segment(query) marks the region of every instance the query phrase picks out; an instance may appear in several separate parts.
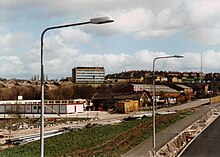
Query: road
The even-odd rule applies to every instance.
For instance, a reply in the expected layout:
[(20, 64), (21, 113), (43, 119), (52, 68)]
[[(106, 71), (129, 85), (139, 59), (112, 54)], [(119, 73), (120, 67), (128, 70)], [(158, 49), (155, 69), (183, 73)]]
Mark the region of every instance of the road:
[(220, 155), (220, 117), (218, 117), (215, 121), (200, 134), (186, 149), (180, 156), (181, 157), (219, 157)]
[(200, 104), (204, 104), (209, 103), (210, 99), (209, 101), (209, 98), (205, 98), (207, 99), (199, 99), (195, 101), (190, 102), (175, 106), (172, 107), (159, 109), (157, 110), (158, 112), (163, 111), (177, 111), (184, 110), (190, 108), (192, 108), (197, 107), (202, 105)]

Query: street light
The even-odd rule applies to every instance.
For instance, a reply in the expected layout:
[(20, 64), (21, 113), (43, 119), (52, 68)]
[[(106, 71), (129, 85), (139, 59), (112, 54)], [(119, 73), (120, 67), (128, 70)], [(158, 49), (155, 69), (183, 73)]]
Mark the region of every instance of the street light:
[(44, 63), (43, 46), (43, 38), (45, 33), (49, 30), (57, 29), (67, 27), (71, 27), (80, 25), (91, 24), (103, 24), (113, 22), (115, 21), (110, 18), (111, 17), (102, 17), (98, 18), (94, 18), (89, 20), (89, 21), (78, 23), (62, 25), (55, 26), (49, 27), (44, 30), (41, 35), (41, 118), (40, 135), (40, 143), (41, 143), (40, 147), (41, 157), (45, 156), (44, 155)]
[(156, 94), (155, 79), (155, 69), (154, 71), (155, 67), (155, 64), (156, 60), (160, 59), (175, 58), (182, 58), (185, 56), (177, 55), (173, 55), (169, 56), (165, 56), (159, 57), (154, 58), (153, 63), (153, 111), (152, 115), (153, 119), (153, 154), (155, 157), (156, 153), (156, 126), (155, 122), (156, 124), (155, 119), (155, 105), (156, 99), (155, 92)]

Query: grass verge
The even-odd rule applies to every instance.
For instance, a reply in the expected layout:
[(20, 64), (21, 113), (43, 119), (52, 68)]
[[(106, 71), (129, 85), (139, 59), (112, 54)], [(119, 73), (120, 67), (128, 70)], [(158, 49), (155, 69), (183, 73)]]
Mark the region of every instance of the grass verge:
[[(123, 154), (148, 138), (152, 135), (152, 118), (144, 118), (139, 120), (132, 120), (128, 122), (122, 123), (116, 125), (96, 126), (79, 130), (63, 134), (59, 136), (53, 137), (45, 140), (45, 157), (83, 156), (120, 156), (120, 154)], [(5, 157), (35, 157), (39, 156), (40, 152), (40, 142), (38, 141), (29, 144), (17, 146), (0, 151), (0, 156)], [(157, 120), (156, 122), (157, 128), (157, 132), (162, 130), (169, 126), (182, 119), (186, 116), (192, 112), (187, 111), (185, 112), (169, 115), (157, 116)]]

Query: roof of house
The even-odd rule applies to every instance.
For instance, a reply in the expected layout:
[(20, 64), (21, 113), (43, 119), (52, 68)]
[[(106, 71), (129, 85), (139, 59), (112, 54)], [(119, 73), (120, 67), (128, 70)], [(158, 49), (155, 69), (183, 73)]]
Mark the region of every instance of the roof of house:
[(98, 93), (94, 94), (92, 98), (90, 99), (97, 100), (108, 100), (106, 99), (110, 100), (115, 99), (119, 100), (123, 100), (128, 99), (137, 100), (142, 99), (140, 98), (144, 95), (148, 98), (147, 94), (144, 92), (140, 92), (136, 93), (131, 94), (131, 93), (126, 94), (110, 93)]
[[(134, 85), (134, 91), (142, 91), (153, 92), (154, 88), (155, 87), (151, 84), (132, 84), (133, 87)], [(178, 91), (167, 86), (163, 85), (155, 85), (156, 91), (157, 92), (167, 92), (174, 93), (178, 93)]]
[(113, 93), (95, 93), (92, 97), (91, 99), (94, 100), (94, 99), (97, 100), (109, 99), (113, 99), (113, 98), (115, 94)]
[(9, 80), (7, 83), (7, 87), (9, 88), (13, 88), (15, 86), (20, 86), (22, 85), (14, 80)]
[(46, 88), (50, 90), (56, 89), (59, 88), (55, 85), (51, 84), (45, 84), (45, 88)]
[(136, 99), (134, 100), (140, 99), (144, 94), (147, 98), (148, 97), (145, 92), (141, 92), (141, 93), (126, 94), (115, 95), (113, 98), (116, 99), (123, 99), (121, 100), (126, 99)]
[(6, 86), (1, 80), (0, 83), (0, 88), (5, 88)]
[(15, 85), (17, 82), (14, 80), (9, 80), (7, 83), (7, 84), (11, 84)]
[(176, 84), (176, 86), (181, 87), (179, 88), (187, 89), (192, 88), (185, 85), (180, 84)]

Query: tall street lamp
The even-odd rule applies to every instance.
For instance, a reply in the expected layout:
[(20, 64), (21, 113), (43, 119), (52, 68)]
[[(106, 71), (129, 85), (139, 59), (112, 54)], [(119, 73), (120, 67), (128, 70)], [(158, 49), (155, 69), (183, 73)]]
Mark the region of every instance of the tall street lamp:
[(40, 140), (41, 146), (40, 144), (41, 151), (40, 149), (41, 155), (41, 157), (45, 156), (44, 155), (44, 63), (43, 46), (44, 45), (43, 40), (44, 34), (49, 30), (57, 29), (61, 28), (70, 27), (81, 25), (90, 24), (103, 24), (113, 22), (115, 21), (110, 18), (111, 17), (102, 17), (98, 18), (94, 18), (89, 20), (89, 21), (78, 23), (62, 25), (55, 26), (49, 27), (44, 30), (41, 35), (41, 118), (40, 135)]
[(170, 56), (166, 56), (158, 57), (154, 58), (153, 63), (153, 111), (152, 115), (153, 119), (153, 154), (155, 157), (156, 153), (156, 125), (155, 118), (156, 120), (155, 113), (155, 108), (156, 98), (155, 94), (156, 94), (155, 77), (155, 64), (156, 60), (160, 59), (175, 58), (182, 58), (185, 56), (177, 55), (172, 55)]

